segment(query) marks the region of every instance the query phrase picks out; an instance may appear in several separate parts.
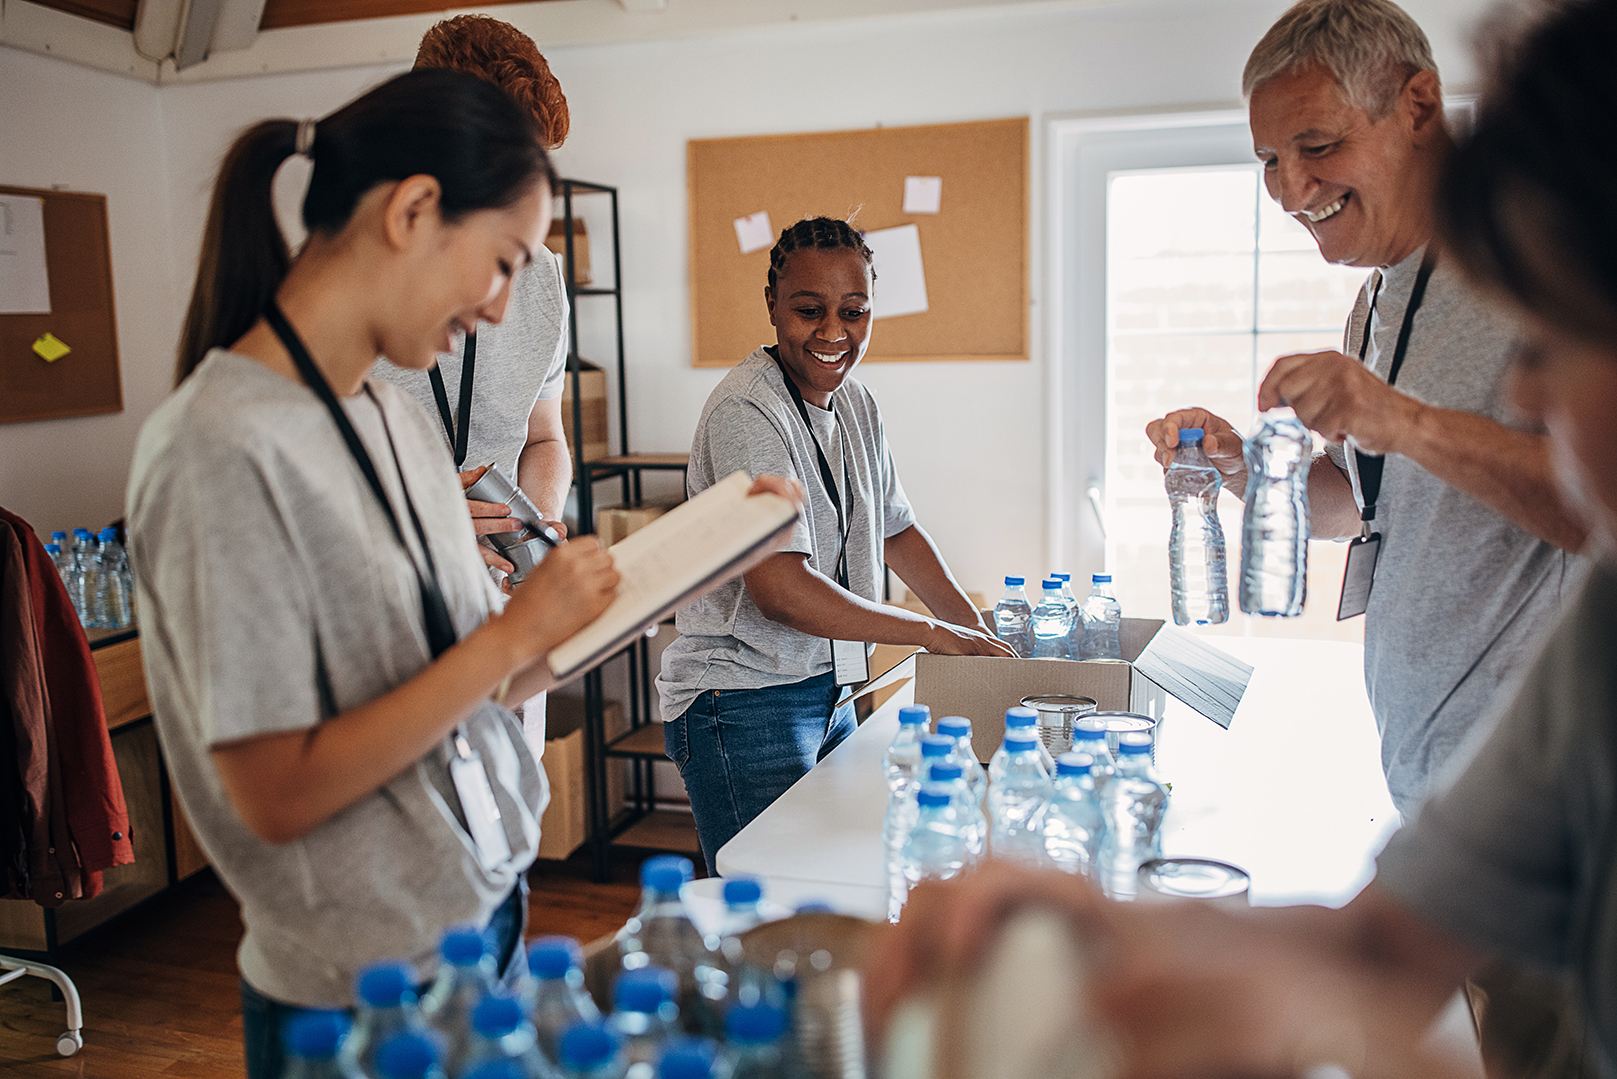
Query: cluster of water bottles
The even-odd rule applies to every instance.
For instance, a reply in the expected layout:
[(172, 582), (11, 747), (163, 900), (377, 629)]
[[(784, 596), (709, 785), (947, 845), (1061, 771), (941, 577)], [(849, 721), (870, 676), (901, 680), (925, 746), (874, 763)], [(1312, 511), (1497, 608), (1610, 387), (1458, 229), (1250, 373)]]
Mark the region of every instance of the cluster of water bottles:
[(585, 986), (581, 948), (571, 937), (540, 937), (527, 949), (527, 974), (513, 982), (496, 977), (496, 960), (482, 934), (472, 929), (451, 930), (442, 938), (440, 973), (419, 996), (408, 964), (382, 963), (368, 967), (358, 977), (356, 1012), (318, 1011), (297, 1015), (286, 1030), (287, 1079), (798, 1079), (803, 1072), (791, 1038), (795, 953), (783, 953), (768, 971), (749, 964), (739, 936), (760, 923), (762, 894), (757, 880), (733, 879), (725, 882), (726, 917), (718, 933), (705, 937), (695, 926), (680, 894), (693, 873), (689, 859), (661, 855), (642, 864), (642, 904), (617, 937), (620, 968), (613, 986), (613, 1010), (604, 1018)]
[[(1309, 525), (1307, 478), (1313, 446), (1311, 435), (1289, 406), (1263, 412), (1254, 433), (1243, 443), (1247, 477), (1239, 586), (1239, 608), (1247, 614), (1286, 617), (1301, 615), (1305, 603)], [(1202, 428), (1186, 428), (1179, 431), (1179, 447), (1164, 479), (1173, 514), (1169, 548), (1173, 617), (1178, 625), (1224, 623), (1229, 613), (1224, 535), (1216, 510), (1223, 479), (1204, 452)]]
[(1037, 607), (1030, 604), (1025, 591), (1025, 577), (1005, 576), (1005, 592), (993, 610), (996, 635), (1013, 648), (1020, 657), (1083, 660), (1121, 660), (1119, 632), (1122, 614), (1109, 574), (1093, 574), (1091, 594), (1080, 606), (1070, 589), (1070, 573), (1052, 573), (1042, 581), (1042, 596)]
[(896, 922), (910, 891), (923, 881), (955, 877), (989, 856), (1060, 869), (1089, 878), (1115, 899), (1133, 898), (1139, 865), (1160, 855), (1160, 829), (1169, 791), (1154, 771), (1151, 735), (1141, 732), (1121, 734), (1114, 758), (1103, 720), (1076, 720), (1072, 750), (1053, 760), (1036, 732), (1037, 712), (1020, 706), (1006, 711), (1004, 740), (984, 770), (971, 747), (971, 721), (963, 717), (941, 717), (933, 735), (928, 707), (914, 704), (900, 709), (900, 728), (883, 757), (889, 796), (884, 828), (888, 920)]
[(116, 629), (129, 627), (135, 620), (132, 573), (126, 552), (118, 541), (115, 528), (105, 527), (97, 535), (84, 528), (74, 529), (71, 537), (64, 531), (52, 531), (52, 541), (45, 548), (63, 581), (81, 624), (87, 627)]

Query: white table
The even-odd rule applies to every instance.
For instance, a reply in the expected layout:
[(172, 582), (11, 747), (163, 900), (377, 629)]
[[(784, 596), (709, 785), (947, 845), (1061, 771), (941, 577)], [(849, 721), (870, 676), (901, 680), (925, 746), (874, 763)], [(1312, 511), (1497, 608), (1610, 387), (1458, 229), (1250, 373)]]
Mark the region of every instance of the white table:
[[(1174, 787), (1162, 837), (1165, 854), (1213, 857), (1239, 865), (1250, 873), (1252, 902), (1271, 905), (1306, 902), (1340, 905), (1357, 893), (1373, 874), (1373, 857), (1398, 822), (1380, 768), (1379, 740), (1363, 687), (1361, 647), (1350, 643), (1218, 637), (1216, 645), (1255, 667), (1252, 680), (1229, 730), (1222, 729), (1171, 698), (1158, 735), (1157, 768)], [(907, 685), (840, 746), (719, 851), (716, 860), (720, 874), (766, 877), (770, 895), (787, 904), (821, 898), (848, 912), (878, 918), (883, 910), (881, 825), (887, 803), (880, 756), (897, 729), (897, 707), (912, 700)], [(974, 722), (998, 724), (1002, 717), (973, 717)]]

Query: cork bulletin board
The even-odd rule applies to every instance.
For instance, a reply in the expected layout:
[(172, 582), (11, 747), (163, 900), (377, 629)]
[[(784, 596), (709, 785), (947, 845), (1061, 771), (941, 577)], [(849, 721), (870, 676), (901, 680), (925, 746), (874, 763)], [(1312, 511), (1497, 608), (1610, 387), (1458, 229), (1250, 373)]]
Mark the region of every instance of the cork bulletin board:
[[(820, 215), (847, 218), (863, 232), (914, 224), (918, 228), (927, 304), (925, 311), (876, 319), (872, 328), (868, 361), (973, 360), (1026, 360), (1029, 349), (1029, 121), (1024, 117), (1005, 120), (808, 134), (689, 141), (688, 146), (689, 246), (694, 366), (731, 367), (760, 345), (775, 342), (763, 299), (769, 265), (768, 247), (743, 254), (735, 221), (766, 211), (774, 235), (801, 218)], [(905, 212), (906, 177), (940, 178), (941, 194), (936, 213)]]
[[(0, 314), (0, 423), (6, 423), (119, 412), (123, 409), (116, 331), (106, 199), (104, 195), (0, 186), (0, 195), (42, 199), (46, 265), (50, 313)], [(35, 351), (35, 345), (47, 334), (69, 350), (50, 361)], [(46, 347), (47, 355), (60, 350)]]

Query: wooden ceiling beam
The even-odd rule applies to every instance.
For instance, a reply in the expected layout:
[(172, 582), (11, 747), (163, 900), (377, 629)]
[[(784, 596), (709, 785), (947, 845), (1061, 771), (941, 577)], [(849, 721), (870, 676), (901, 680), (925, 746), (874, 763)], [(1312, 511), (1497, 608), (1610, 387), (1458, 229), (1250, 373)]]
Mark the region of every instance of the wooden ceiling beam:
[[(347, 21), (446, 11), (449, 7), (444, 0), (266, 0), (259, 29), (266, 30)], [(483, 0), (482, 6), (487, 7), (522, 2), (524, 0)], [(100, 0), (107, 4), (113, 0)]]

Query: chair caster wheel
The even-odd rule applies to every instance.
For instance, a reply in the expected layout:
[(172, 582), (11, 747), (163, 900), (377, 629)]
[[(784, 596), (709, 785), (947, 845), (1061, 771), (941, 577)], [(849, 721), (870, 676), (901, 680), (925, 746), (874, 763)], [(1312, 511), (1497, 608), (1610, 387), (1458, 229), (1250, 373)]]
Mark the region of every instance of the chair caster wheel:
[(72, 1057), (83, 1045), (83, 1038), (81, 1032), (77, 1030), (71, 1030), (59, 1035), (56, 1045), (58, 1054), (63, 1057)]

